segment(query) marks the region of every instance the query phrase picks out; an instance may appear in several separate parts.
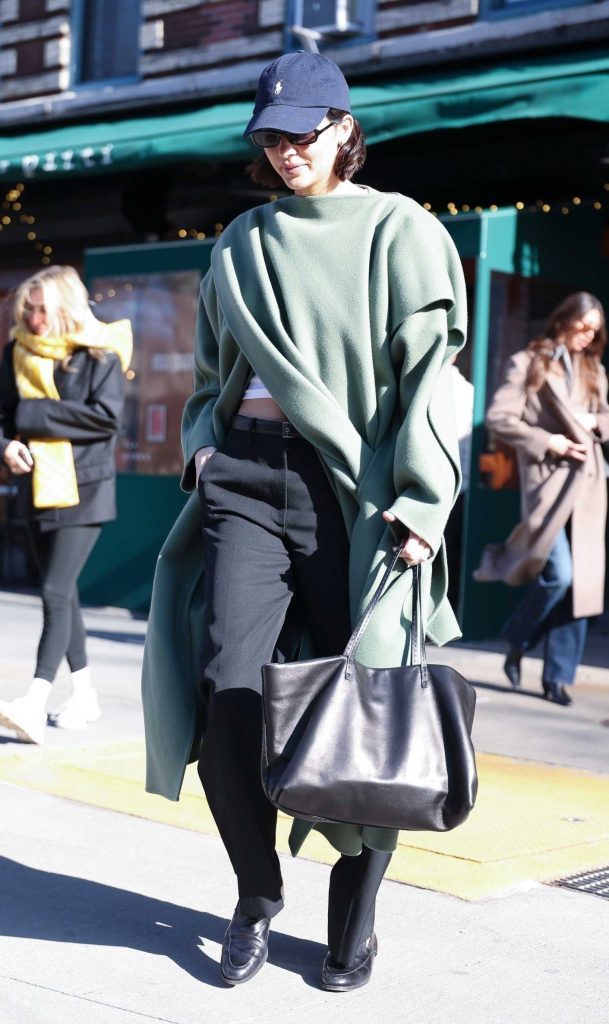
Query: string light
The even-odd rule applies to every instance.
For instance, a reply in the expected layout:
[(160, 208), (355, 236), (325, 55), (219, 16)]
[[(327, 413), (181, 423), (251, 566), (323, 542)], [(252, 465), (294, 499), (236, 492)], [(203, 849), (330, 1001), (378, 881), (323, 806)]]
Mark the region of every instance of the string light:
[(187, 233), (186, 229), (183, 228), (178, 230), (178, 237), (181, 238), (185, 238), (187, 237)]
[[(22, 181), (7, 190), (1, 205), (3, 210), (11, 210), (16, 215), (13, 219), (9, 213), (4, 214), (0, 220), (0, 232), (12, 225), (21, 224), (31, 226), (37, 221), (34, 215), (26, 213), (23, 209), (22, 201), (25, 190), (25, 185)], [(28, 241), (33, 243), (34, 251), (42, 253), (41, 261), (45, 266), (51, 262), (52, 246), (44, 244), (38, 240), (36, 231), (28, 231), (26, 236)]]
[[(574, 196), (569, 200), (554, 204), (541, 198), (528, 204), (521, 200), (515, 201), (511, 206), (519, 212), (527, 211), (532, 212), (536, 211), (548, 214), (554, 209), (564, 215), (568, 215), (574, 208), (589, 209), (600, 211), (604, 208), (600, 199), (586, 198), (579, 196)], [(451, 216), (473, 211), (479, 215), (487, 211), (496, 212), (501, 208), (498, 204), (492, 203), (486, 206), (478, 205), (472, 207), (468, 204), (462, 204), (459, 208), (455, 202), (449, 201), (445, 208)], [(424, 209), (432, 212), (430, 202), (422, 203)], [(602, 187), (609, 192), (609, 182)], [(509, 208), (509, 204), (504, 208)]]

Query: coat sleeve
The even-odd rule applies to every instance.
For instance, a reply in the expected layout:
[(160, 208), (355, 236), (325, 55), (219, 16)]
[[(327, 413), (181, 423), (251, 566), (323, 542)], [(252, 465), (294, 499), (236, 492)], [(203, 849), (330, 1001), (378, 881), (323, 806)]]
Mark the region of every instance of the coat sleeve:
[(599, 369), (599, 403), (596, 415), (597, 421), (596, 432), (602, 443), (609, 442), (609, 417), (608, 386), (607, 375), (604, 367), (601, 365)]
[(531, 458), (541, 462), (546, 455), (551, 433), (543, 428), (527, 423), (524, 417), (527, 401), (526, 377), (529, 363), (522, 352), (515, 354), (508, 363), (504, 382), (494, 394), (487, 412), (485, 421), (487, 428), (495, 432), (500, 439), (515, 448), (521, 450)]
[(436, 237), (435, 252), (424, 261), (428, 280), (419, 283), (419, 298), (430, 297), (430, 301), (405, 317), (391, 339), (392, 356), (399, 379), (399, 398), (400, 424), (397, 435), (394, 460), (394, 485), (397, 497), (390, 509), (405, 529), (413, 531), (427, 542), (435, 555), (441, 547), (443, 534), (450, 511), (458, 495), (461, 481), (458, 441), (450, 361), (465, 343), (467, 314), (465, 286), (460, 260), (449, 235), (442, 229), (443, 234)]
[(124, 381), (119, 358), (112, 352), (102, 360), (94, 360), (89, 391), (86, 401), (45, 398), (19, 400), (16, 416), (16, 430), (24, 438), (58, 438), (81, 444), (97, 441), (114, 436), (119, 428), (124, 398)]
[(213, 412), (215, 403), (220, 393), (219, 358), (219, 336), (221, 315), (218, 305), (211, 269), (202, 281), (200, 292), (194, 344), (194, 391), (184, 407), (181, 432), (184, 463), (181, 485), (184, 491), (194, 490), (195, 482), (194, 454), (201, 448), (218, 446), (213, 424)]
[(4, 350), (0, 367), (0, 459), (3, 458), (6, 448), (15, 435), (15, 413), (19, 399), (17, 391), (12, 363), (12, 344), (8, 344)]

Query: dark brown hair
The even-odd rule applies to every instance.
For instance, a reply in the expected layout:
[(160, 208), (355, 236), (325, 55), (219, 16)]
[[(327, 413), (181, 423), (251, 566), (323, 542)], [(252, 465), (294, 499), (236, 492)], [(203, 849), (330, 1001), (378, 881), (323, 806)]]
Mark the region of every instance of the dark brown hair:
[[(334, 171), (340, 180), (350, 180), (362, 167), (366, 158), (366, 149), (363, 131), (358, 121), (354, 119), (353, 129), (349, 138), (340, 148), (335, 161)], [(271, 188), (286, 188), (285, 182), (273, 168), (263, 152), (246, 167), (246, 172), (254, 183), (260, 185)], [(329, 108), (327, 116), (331, 122), (340, 123), (347, 112), (333, 108)]]
[(586, 292), (576, 292), (564, 299), (549, 315), (544, 331), (529, 343), (528, 350), (534, 354), (527, 373), (526, 386), (537, 392), (545, 382), (550, 364), (555, 355), (559, 337), (567, 332), (591, 310), (596, 309), (600, 312), (601, 322), (592, 342), (582, 351), (582, 372), (588, 395), (592, 401), (598, 401), (600, 395), (599, 388), (599, 369), (601, 358), (607, 342), (607, 333), (603, 306), (595, 296)]

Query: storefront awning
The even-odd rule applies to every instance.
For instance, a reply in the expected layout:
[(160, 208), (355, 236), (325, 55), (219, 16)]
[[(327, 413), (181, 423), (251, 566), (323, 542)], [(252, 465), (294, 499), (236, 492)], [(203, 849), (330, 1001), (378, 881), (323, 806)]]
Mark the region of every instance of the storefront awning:
[[(439, 75), (413, 75), (400, 79), (352, 87), (353, 112), (361, 120), (369, 146), (414, 133), (523, 119), (560, 117), (609, 122), (609, 49), (601, 53), (510, 62), (494, 68)], [(251, 114), (251, 102), (227, 102), (192, 111), (110, 121), (74, 124), (33, 133), (0, 136), (0, 180), (11, 182), (136, 169), (148, 165), (195, 160), (239, 160), (252, 154), (252, 147), (240, 135)]]

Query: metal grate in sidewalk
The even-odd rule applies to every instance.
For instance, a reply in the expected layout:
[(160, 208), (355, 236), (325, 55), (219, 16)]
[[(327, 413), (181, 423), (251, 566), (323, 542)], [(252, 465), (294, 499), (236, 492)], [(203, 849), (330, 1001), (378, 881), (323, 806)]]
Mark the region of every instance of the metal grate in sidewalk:
[(555, 882), (556, 886), (563, 887), (600, 896), (609, 900), (609, 866), (599, 869), (565, 877)]

